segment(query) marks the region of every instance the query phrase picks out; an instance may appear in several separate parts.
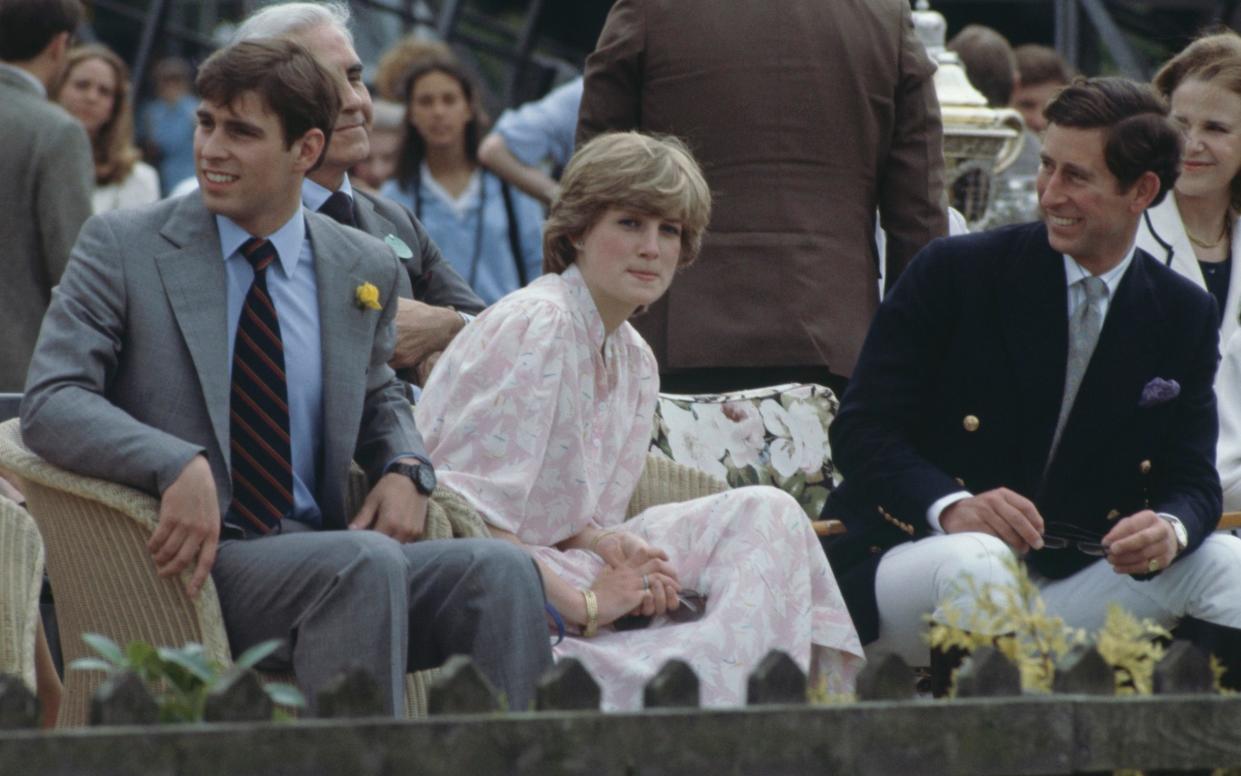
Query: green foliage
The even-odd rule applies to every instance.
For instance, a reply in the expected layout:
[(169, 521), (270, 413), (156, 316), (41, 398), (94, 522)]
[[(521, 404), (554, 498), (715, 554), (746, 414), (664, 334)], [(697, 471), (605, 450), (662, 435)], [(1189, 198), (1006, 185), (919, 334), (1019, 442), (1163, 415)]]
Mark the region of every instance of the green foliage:
[[(169, 723), (202, 721), (207, 695), (233, 672), (251, 668), (278, 649), (282, 642), (273, 639), (253, 646), (240, 656), (232, 667), (223, 666), (208, 660), (201, 644), (189, 643), (179, 648), (163, 647), (157, 648), (144, 641), (132, 641), (123, 651), (115, 642), (100, 634), (88, 633), (82, 639), (100, 656), (74, 660), (70, 669), (104, 671), (111, 675), (131, 671), (151, 687), (159, 710), (159, 721)], [(289, 710), (305, 707), (305, 699), (297, 688), (285, 683), (268, 683), (263, 687), (277, 708), (272, 718), (279, 720), (291, 719)]]
[[(1019, 667), (1023, 690), (1048, 693), (1052, 690), (1056, 664), (1075, 646), (1092, 642), (1084, 630), (1071, 628), (1061, 618), (1049, 615), (1037, 587), (1030, 579), (1024, 564), (1014, 558), (1007, 562), (1016, 583), (1014, 587), (987, 584), (980, 587), (969, 577), (963, 581), (975, 603), (975, 611), (968, 618), (949, 605), (941, 606), (946, 622), (931, 622), (928, 637), (931, 646), (943, 649), (958, 647), (968, 650), (994, 645)], [(1113, 668), (1117, 694), (1151, 694), (1154, 667), (1164, 655), (1163, 640), (1171, 640), (1168, 631), (1150, 620), (1139, 620), (1116, 604), (1110, 604), (1104, 626), (1094, 636), (1093, 643), (1104, 660)]]

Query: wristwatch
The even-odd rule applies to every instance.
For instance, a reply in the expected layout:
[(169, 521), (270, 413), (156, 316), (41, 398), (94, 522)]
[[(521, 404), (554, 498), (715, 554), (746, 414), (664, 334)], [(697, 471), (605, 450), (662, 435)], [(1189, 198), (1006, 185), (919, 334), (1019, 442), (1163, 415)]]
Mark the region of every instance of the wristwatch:
[(399, 462), (391, 465), (387, 473), (397, 473), (407, 476), (414, 484), (419, 493), (430, 496), (437, 486), (437, 479), (433, 468), (429, 462), (420, 461), (415, 464), (411, 464)]
[(1188, 544), (1188, 537), (1187, 530), (1181, 520), (1174, 516), (1166, 514), (1160, 514), (1159, 516), (1168, 523), (1173, 529), (1177, 545), (1177, 555), (1185, 550)]

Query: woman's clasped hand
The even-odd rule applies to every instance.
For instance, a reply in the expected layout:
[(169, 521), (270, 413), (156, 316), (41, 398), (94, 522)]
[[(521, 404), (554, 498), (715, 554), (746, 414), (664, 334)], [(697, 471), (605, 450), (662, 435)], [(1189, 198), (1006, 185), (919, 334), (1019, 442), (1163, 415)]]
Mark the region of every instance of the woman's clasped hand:
[(600, 625), (607, 625), (626, 615), (658, 616), (678, 606), (678, 594), (681, 588), (674, 568), (669, 561), (666, 552), (652, 546), (636, 535), (628, 532), (619, 531), (610, 533), (597, 542), (595, 550), (606, 563), (591, 586), (598, 599), (598, 620)]

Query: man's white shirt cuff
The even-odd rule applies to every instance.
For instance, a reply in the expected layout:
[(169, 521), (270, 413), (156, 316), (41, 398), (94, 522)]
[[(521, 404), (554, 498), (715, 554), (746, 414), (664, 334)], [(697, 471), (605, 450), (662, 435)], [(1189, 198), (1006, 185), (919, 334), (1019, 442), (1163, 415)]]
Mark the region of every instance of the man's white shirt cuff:
[(927, 521), (931, 529), (931, 533), (940, 534), (944, 533), (940, 520), (941, 514), (947, 507), (964, 499), (972, 497), (972, 493), (963, 490), (946, 495), (933, 502), (927, 511)]

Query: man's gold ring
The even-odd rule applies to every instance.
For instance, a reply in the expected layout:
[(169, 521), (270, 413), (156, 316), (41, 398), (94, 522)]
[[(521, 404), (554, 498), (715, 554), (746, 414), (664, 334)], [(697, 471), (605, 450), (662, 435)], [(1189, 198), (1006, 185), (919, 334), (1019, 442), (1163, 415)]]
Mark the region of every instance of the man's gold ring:
[(1151, 558), (1148, 563), (1148, 572), (1153, 573), (1157, 572), (1160, 568), (1160, 561), (1156, 558)]

